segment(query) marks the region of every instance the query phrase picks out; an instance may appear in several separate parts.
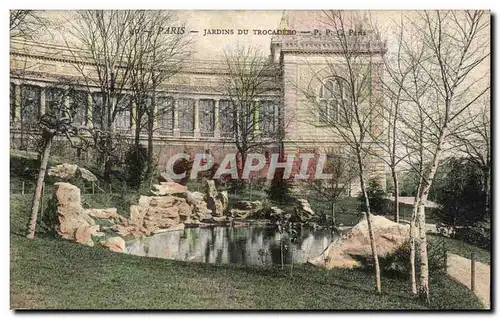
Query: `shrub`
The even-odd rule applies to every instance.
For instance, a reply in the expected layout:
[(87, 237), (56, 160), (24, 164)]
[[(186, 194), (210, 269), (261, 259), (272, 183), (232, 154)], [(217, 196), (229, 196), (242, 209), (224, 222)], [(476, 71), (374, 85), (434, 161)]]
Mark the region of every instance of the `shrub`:
[(487, 216), (486, 207), (486, 193), (484, 189), (484, 177), (481, 167), (469, 159), (465, 158), (452, 158), (449, 162), (445, 173), (438, 186), (434, 190), (435, 198), (442, 206), (437, 210), (435, 217), (443, 227), (451, 229), (453, 234), (460, 230), (459, 236), (472, 242), (476, 241), (480, 243), (484, 240), (485, 236), (481, 236), (474, 228), (477, 224), (485, 220)]
[[(387, 198), (387, 194), (381, 185), (378, 179), (371, 179), (368, 181), (367, 192), (370, 204), (371, 212), (374, 214), (385, 215), (389, 211), (391, 206), (390, 202)], [(367, 209), (365, 203), (365, 198), (363, 194), (361, 194), (357, 197), (361, 204), (357, 207), (359, 211), (366, 211)]]
[[(387, 276), (396, 277), (408, 278), (410, 271), (410, 242), (406, 241), (402, 246), (392, 253), (384, 256), (379, 256), (379, 263), (381, 271)], [(443, 240), (428, 240), (428, 244), (427, 248), (428, 254), (428, 258), (429, 274), (438, 274), (444, 272), (446, 268), (445, 261), (445, 252), (446, 252)], [(367, 270), (372, 270), (374, 267), (373, 259), (371, 256), (366, 258), (356, 257), (362, 264), (362, 267)], [(420, 268), (420, 261), (418, 252), (416, 252), (415, 264), (416, 276), (419, 275), (418, 271)], [(416, 248), (418, 251), (418, 246)]]
[(147, 170), (147, 148), (141, 144), (137, 148), (136, 145), (131, 146), (126, 155), (125, 164), (125, 172), (127, 184), (132, 187), (139, 188), (142, 181), (146, 178)]
[(284, 169), (277, 169), (270, 186), (266, 191), (269, 199), (281, 203), (285, 203), (291, 199), (290, 192), (290, 183), (283, 178)]

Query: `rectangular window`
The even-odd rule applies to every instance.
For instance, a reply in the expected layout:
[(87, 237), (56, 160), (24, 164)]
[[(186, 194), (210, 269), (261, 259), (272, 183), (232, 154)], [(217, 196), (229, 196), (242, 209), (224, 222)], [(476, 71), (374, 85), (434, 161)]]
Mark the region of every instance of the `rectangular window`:
[(181, 136), (194, 136), (194, 109), (195, 101), (192, 99), (179, 99), (178, 102), (179, 126)]
[(131, 121), (130, 118), (131, 100), (129, 95), (121, 95), (117, 97), (117, 102), (116, 109), (117, 111), (115, 119), (115, 127), (118, 132), (123, 133), (129, 133)]
[(174, 105), (174, 99), (171, 97), (158, 97), (157, 100), (157, 110), (158, 126), (158, 130), (160, 135), (172, 136), (173, 134)]
[(97, 93), (92, 93), (92, 120), (93, 126), (94, 128), (103, 129), (107, 127), (107, 110), (105, 107), (103, 94), (99, 92), (95, 92)]
[(266, 136), (270, 136), (276, 132), (276, 103), (273, 101), (260, 101), (260, 110), (259, 114), (260, 120), (260, 130), (262, 135)]
[(21, 90), (21, 120), (24, 127), (36, 124), (39, 115), (40, 105), (41, 91), (40, 87), (29, 85), (22, 85)]
[(220, 100), (219, 105), (219, 117), (221, 132), (221, 137), (233, 137), (234, 132), (233, 125), (233, 112), (231, 105), (231, 101), (227, 100)]
[(214, 100), (209, 100), (203, 99), (199, 101), (199, 110), (200, 132), (201, 136), (208, 137), (214, 137), (214, 129), (215, 125), (214, 112), (215, 104)]
[(83, 91), (72, 90), (69, 97), (70, 101), (70, 105), (71, 111), (73, 115), (73, 124), (78, 127), (87, 125), (87, 117), (86, 119), (87, 111), (87, 93)]
[(52, 87), (47, 87), (45, 93), (45, 112), (48, 113), (56, 113), (60, 114), (60, 111), (64, 110), (64, 106), (66, 94), (65, 90), (60, 88)]

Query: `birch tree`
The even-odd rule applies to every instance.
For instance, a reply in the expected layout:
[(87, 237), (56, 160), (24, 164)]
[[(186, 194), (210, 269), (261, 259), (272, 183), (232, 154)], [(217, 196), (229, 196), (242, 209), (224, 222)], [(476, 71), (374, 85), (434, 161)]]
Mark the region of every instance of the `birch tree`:
[(415, 41), (403, 41), (404, 59), (411, 69), (409, 79), (400, 85), (412, 109), (405, 112), (406, 145), (412, 153), (416, 154), (416, 161), (408, 161), (420, 175), (412, 218), (418, 225), (417, 239), (420, 271), (418, 294), (429, 302), (429, 276), (425, 219), (425, 206), (434, 177), (443, 155), (449, 145), (450, 135), (466, 123), (465, 111), (472, 108), (487, 91), (489, 87), (489, 68), (487, 64), (489, 55), (489, 15), (483, 11), (422, 11), (405, 17), (404, 24), (410, 25)]
[[(173, 25), (179, 25), (176, 29), (182, 25), (177, 20), (174, 12), (162, 10), (139, 10), (134, 13), (133, 23), (130, 28), (131, 36), (130, 47), (132, 59), (130, 67), (130, 88), (135, 108), (132, 118), (136, 124), (134, 135), (136, 148), (139, 149), (141, 130), (146, 129), (147, 133), (148, 149), (147, 158), (148, 176), (152, 173), (154, 164), (153, 159), (153, 136), (155, 132), (155, 121), (164, 116), (170, 116), (170, 121), (173, 126), (173, 99), (165, 100), (166, 96), (157, 92), (161, 86), (180, 71), (186, 58), (189, 58), (189, 40), (182, 32), (170, 32), (169, 27)], [(163, 102), (158, 104), (158, 98)]]
[[(381, 293), (380, 267), (378, 257), (376, 240), (372, 225), (372, 217), (369, 198), (367, 192), (367, 182), (370, 172), (371, 153), (376, 152), (371, 135), (379, 135), (373, 130), (377, 130), (381, 119), (376, 107), (381, 101), (379, 95), (372, 93), (374, 69), (373, 56), (377, 54), (377, 49), (385, 50), (382, 43), (371, 43), (367, 37), (363, 36), (350, 35), (346, 30), (354, 26), (359, 29), (357, 17), (349, 17), (347, 13), (340, 11), (324, 11), (324, 23), (326, 29), (334, 30), (325, 39), (336, 48), (338, 59), (325, 59), (326, 68), (324, 72), (315, 73), (314, 78), (315, 83), (322, 83), (319, 92), (314, 88), (300, 89), (311, 107), (312, 118), (318, 120), (307, 120), (309, 124), (322, 127), (330, 131), (334, 140), (334, 136), (338, 136), (345, 151), (351, 153), (355, 157), (356, 169), (365, 203), (370, 245), (375, 266), (375, 274), (376, 292)], [(312, 70), (315, 65), (311, 65)]]

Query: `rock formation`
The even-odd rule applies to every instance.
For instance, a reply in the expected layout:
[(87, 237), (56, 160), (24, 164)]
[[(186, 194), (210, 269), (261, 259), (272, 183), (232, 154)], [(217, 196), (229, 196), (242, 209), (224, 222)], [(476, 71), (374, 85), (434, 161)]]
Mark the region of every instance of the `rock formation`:
[[(330, 244), (323, 254), (307, 261), (311, 264), (328, 269), (335, 268), (351, 268), (361, 266), (355, 257), (357, 256), (366, 257), (370, 257), (372, 254), (369, 237), (366, 216), (363, 219), (344, 235)], [(382, 216), (371, 215), (371, 220), (378, 252), (378, 256), (384, 256), (395, 251), (405, 243), (409, 238), (410, 225), (402, 224), (398, 224)]]
[(97, 181), (97, 177), (88, 170), (84, 168), (77, 166), (79, 165), (73, 164), (63, 163), (48, 169), (47, 175), (57, 177), (63, 180), (68, 180), (72, 178), (80, 178), (86, 181)]
[(55, 224), (51, 225), (62, 238), (75, 241), (89, 246), (93, 246), (92, 236), (98, 236), (99, 226), (95, 222), (81, 206), (80, 193), (80, 189), (72, 184), (60, 182), (62, 183), (55, 183), (55, 198), (57, 210), (57, 216)]

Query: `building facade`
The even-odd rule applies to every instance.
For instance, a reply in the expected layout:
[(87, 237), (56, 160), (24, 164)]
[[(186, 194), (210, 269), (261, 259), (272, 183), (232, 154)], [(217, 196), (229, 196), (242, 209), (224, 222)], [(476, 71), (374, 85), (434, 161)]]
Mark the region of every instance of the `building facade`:
[[(340, 152), (346, 148), (341, 137), (325, 124), (320, 116), (312, 112), (311, 93), (316, 102), (324, 103), (326, 111), (334, 118), (339, 115), (335, 105), (339, 102), (326, 95), (326, 88), (334, 89), (336, 83), (329, 72), (330, 65), (341, 65), (343, 61), (340, 46), (317, 30), (326, 30), (315, 12), (301, 12), (283, 13), (279, 29), (297, 30), (294, 35), (273, 36), (270, 42), (270, 60), (276, 65), (277, 73), (263, 75), (270, 77), (271, 88), (254, 101), (258, 106), (259, 125), (254, 128), (264, 135), (283, 129), (283, 141), (268, 141), (265, 145), (269, 153), (281, 151), (288, 155), (306, 152)], [(220, 89), (221, 78), (227, 76), (225, 61), (221, 60), (188, 60), (180, 72), (159, 86), (156, 95), (156, 103), (163, 111), (156, 116), (154, 123), (154, 144), (159, 166), (164, 166), (172, 154), (187, 151), (197, 152), (209, 150), (218, 161), (227, 153), (235, 151), (228, 96)], [(58, 92), (68, 89), (68, 82), (76, 87), (76, 94), (66, 98), (65, 103), (74, 103), (78, 111), (74, 120), (80, 127), (97, 127), (107, 120), (99, 111), (103, 102), (99, 87), (89, 86), (75, 65), (92, 71), (92, 66), (84, 59), (78, 59), (63, 45), (11, 39), (10, 56), (10, 115), (12, 148), (34, 149), (29, 136), (30, 129), (35, 127), (38, 117), (52, 107)], [(120, 109), (114, 117), (113, 129), (131, 143), (137, 127), (134, 102), (125, 88), (119, 102)], [(349, 30), (355, 30), (362, 43), (361, 48), (374, 67), (381, 66), (380, 54), (385, 51), (385, 44), (376, 41), (373, 36), (363, 31), (362, 19), (359, 24), (351, 25)], [(369, 169), (385, 183), (385, 165), (374, 157)], [(379, 84), (378, 71), (370, 75), (370, 87), (377, 88)], [(374, 89), (366, 103), (369, 108), (376, 108), (372, 103), (379, 91)], [(384, 124), (379, 120), (373, 120), (372, 125), (374, 130), (379, 130)], [(147, 135), (146, 125), (141, 125), (141, 138), (145, 143)], [(72, 153), (76, 151), (66, 147), (56, 148), (56, 151)], [(77, 155), (85, 159), (85, 155), (78, 151)]]

